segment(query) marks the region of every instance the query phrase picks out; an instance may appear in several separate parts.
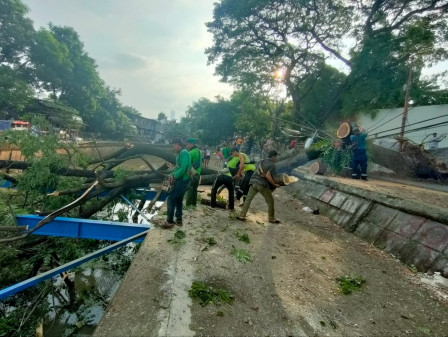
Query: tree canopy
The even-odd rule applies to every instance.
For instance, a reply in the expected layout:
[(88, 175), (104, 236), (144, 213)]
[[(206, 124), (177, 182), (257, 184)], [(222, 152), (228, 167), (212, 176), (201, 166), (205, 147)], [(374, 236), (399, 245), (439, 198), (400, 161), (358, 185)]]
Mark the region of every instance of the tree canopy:
[[(411, 60), (414, 73), (419, 76), (424, 65), (429, 65), (446, 58), (447, 19), (448, 0), (422, 0), (399, 1), (370, 0), (366, 1), (317, 0), (222, 0), (215, 4), (213, 21), (207, 23), (208, 30), (213, 34), (213, 45), (206, 50), (209, 64), (215, 64), (216, 72), (223, 81), (231, 83), (238, 87), (248, 87), (259, 88), (270, 85), (279, 77), (288, 90), (288, 95), (293, 101), (295, 118), (302, 121), (311, 119), (321, 124), (327, 117), (341, 114), (348, 116), (364, 111), (386, 107), (402, 106), (404, 98), (403, 90)], [(335, 71), (331, 81), (326, 83), (319, 75), (328, 74), (328, 59), (338, 60), (347, 74)], [(447, 103), (433, 80), (431, 91), (426, 90), (425, 96), (432, 94), (431, 104)], [(416, 75), (411, 95), (417, 95), (421, 86), (429, 87)], [(321, 92), (326, 92), (324, 96), (316, 95), (316, 80)]]
[[(0, 108), (1, 118), (18, 118), (28, 112), (36, 112), (36, 92), (45, 97), (48, 102), (53, 102), (57, 106), (64, 106), (69, 108), (73, 115), (78, 115), (83, 119), (85, 131), (98, 133), (107, 138), (122, 138), (131, 132), (131, 123), (125, 112), (127, 108), (119, 101), (120, 91), (109, 87), (100, 77), (95, 60), (88, 55), (77, 32), (72, 27), (61, 27), (49, 24), (48, 28), (41, 28), (35, 32), (32, 21), (26, 17), (29, 9), (19, 0), (5, 0), (0, 3)], [(50, 110), (52, 105), (48, 104), (42, 112), (46, 113)], [(56, 108), (52, 115), (58, 114), (61, 110)]]
[(189, 127), (190, 134), (198, 138), (205, 143), (215, 145), (224, 139), (233, 136), (234, 130), (234, 108), (231, 102), (220, 97), (217, 97), (217, 102), (213, 102), (205, 98), (202, 98), (195, 102), (187, 109), (185, 121)]

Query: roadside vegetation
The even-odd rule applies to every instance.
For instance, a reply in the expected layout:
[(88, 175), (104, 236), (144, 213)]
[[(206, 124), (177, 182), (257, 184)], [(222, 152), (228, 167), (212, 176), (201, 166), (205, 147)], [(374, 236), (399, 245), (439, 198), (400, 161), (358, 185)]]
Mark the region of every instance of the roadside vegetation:
[(346, 295), (350, 294), (355, 291), (360, 291), (362, 286), (366, 283), (366, 281), (363, 277), (357, 276), (341, 276), (337, 278), (336, 279), (336, 280), (338, 284), (338, 288), (342, 294)]
[(199, 299), (199, 304), (202, 306), (206, 306), (211, 303), (215, 304), (215, 305), (223, 303), (230, 304), (234, 301), (234, 295), (228, 291), (224, 289), (215, 288), (205, 283), (197, 281), (194, 281), (191, 286), (190, 290), (188, 292), (190, 297)]

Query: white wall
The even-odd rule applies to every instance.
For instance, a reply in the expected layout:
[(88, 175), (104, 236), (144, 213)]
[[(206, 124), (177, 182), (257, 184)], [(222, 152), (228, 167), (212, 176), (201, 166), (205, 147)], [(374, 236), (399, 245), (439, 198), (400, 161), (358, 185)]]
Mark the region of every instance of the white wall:
[[(420, 144), (427, 135), (431, 135), (425, 141), (429, 141), (432, 137), (433, 132), (439, 135), (445, 133), (447, 136), (439, 144), (439, 148), (448, 148), (448, 123), (447, 125), (428, 127), (442, 122), (448, 122), (448, 104), (444, 105), (440, 105), (413, 107), (409, 107), (407, 120), (405, 128), (405, 137), (409, 139), (415, 143)], [(380, 109), (373, 120), (368, 116), (364, 115), (360, 117), (357, 123), (366, 129), (369, 133), (369, 138), (373, 138), (377, 132), (379, 137), (389, 134), (399, 134), (402, 121), (403, 108), (395, 109)], [(388, 142), (392, 145), (395, 141), (392, 139), (382, 139), (381, 142)], [(427, 127), (426, 129), (412, 132), (409, 131), (418, 128)], [(387, 132), (381, 133), (381, 131), (389, 130), (394, 128), (399, 128)], [(432, 120), (423, 122), (422, 121), (433, 118), (437, 118)], [(410, 125), (418, 122), (422, 122), (418, 124)], [(425, 144), (425, 148), (428, 148), (428, 144)]]

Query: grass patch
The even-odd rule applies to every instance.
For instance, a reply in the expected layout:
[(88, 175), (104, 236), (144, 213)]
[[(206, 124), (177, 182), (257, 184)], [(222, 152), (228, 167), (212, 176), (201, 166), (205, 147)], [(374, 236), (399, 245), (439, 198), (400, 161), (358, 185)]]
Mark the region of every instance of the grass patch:
[(246, 243), (250, 243), (250, 239), (248, 234), (246, 233), (242, 233), (238, 230), (237, 229), (234, 233), (234, 234), (238, 239), (238, 240)]
[(186, 243), (185, 236), (186, 238), (186, 235), (184, 231), (180, 230), (176, 230), (172, 239), (166, 240), (170, 243), (173, 244), (175, 248), (179, 248), (182, 245)]
[(221, 202), (226, 203), (227, 202), (225, 198), (219, 195), (218, 194), (216, 198), (218, 202)]
[(423, 326), (419, 326), (418, 325), (417, 330), (419, 332), (419, 336), (420, 335), (424, 334), (422, 335), (430, 336), (431, 334), (431, 330), (428, 328)]
[(211, 246), (216, 245), (217, 243), (217, 242), (213, 237), (210, 237), (203, 239), (203, 241)]
[(231, 254), (235, 256), (238, 261), (243, 263), (252, 262), (252, 260), (250, 254), (247, 250), (243, 249), (237, 249), (237, 248), (233, 246), (231, 253)]
[(210, 303), (216, 304), (225, 303), (230, 304), (234, 301), (234, 296), (228, 291), (224, 289), (216, 289), (204, 283), (195, 281), (192, 284), (191, 289), (187, 292), (191, 298), (198, 298), (200, 301), (200, 305), (204, 307)]
[(419, 273), (418, 272), (418, 270), (415, 265), (411, 264), (412, 265), (408, 266), (408, 269), (415, 274)]
[(238, 213), (236, 212), (230, 212), (229, 215), (229, 219), (233, 221), (235, 221), (238, 216)]
[(344, 294), (350, 294), (354, 291), (359, 291), (364, 283), (366, 283), (366, 281), (364, 278), (360, 277), (345, 276), (341, 276), (341, 277), (336, 278), (336, 280), (338, 284), (338, 289)]

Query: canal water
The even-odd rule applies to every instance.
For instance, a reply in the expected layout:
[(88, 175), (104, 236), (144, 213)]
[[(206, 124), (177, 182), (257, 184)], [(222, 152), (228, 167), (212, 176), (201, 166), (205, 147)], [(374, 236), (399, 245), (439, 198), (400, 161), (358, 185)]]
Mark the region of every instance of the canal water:
[[(73, 336), (82, 337), (92, 335), (108, 304), (114, 295), (127, 269), (138, 250), (140, 244), (130, 243), (115, 252), (110, 253), (84, 264), (72, 271), (69, 271), (67, 277), (75, 284), (75, 305), (70, 305), (70, 295), (61, 275), (52, 279), (55, 291), (46, 298), (51, 309), (44, 325), (44, 336)], [(104, 220), (119, 221), (118, 214), (126, 214), (130, 223), (135, 210), (125, 202), (116, 204), (109, 212), (103, 211), (96, 216)], [(139, 215), (138, 224), (149, 224), (145, 218)], [(157, 213), (145, 214), (146, 218), (150, 220)], [(159, 209), (163, 203), (158, 201), (153, 209)], [(108, 246), (110, 242), (105, 242), (101, 247)], [(146, 201), (144, 208), (148, 206), (150, 201)], [(107, 218), (106, 214), (111, 214), (112, 218)]]
[[(55, 291), (47, 297), (48, 304), (51, 308), (43, 326), (44, 336), (71, 336), (82, 337), (91, 336), (102, 317), (106, 308), (119, 286), (124, 275), (139, 247), (137, 243), (130, 243), (118, 250), (84, 264), (72, 271), (68, 272), (67, 277), (75, 284), (75, 305), (70, 305), (70, 294), (61, 275), (52, 279)], [(113, 221), (132, 222), (135, 210), (124, 201), (117, 203), (107, 210), (103, 210), (94, 216), (99, 219)], [(144, 213), (145, 217), (138, 215), (137, 224), (148, 224), (148, 220), (157, 214), (157, 210), (162, 206), (164, 202), (157, 202), (153, 208), (153, 213)], [(127, 169), (140, 170), (148, 168), (141, 160), (135, 159), (120, 165)], [(164, 163), (162, 159), (148, 155), (147, 158), (155, 168), (159, 167)], [(146, 201), (143, 210), (149, 205), (150, 201)], [(111, 244), (105, 241), (101, 248)]]

